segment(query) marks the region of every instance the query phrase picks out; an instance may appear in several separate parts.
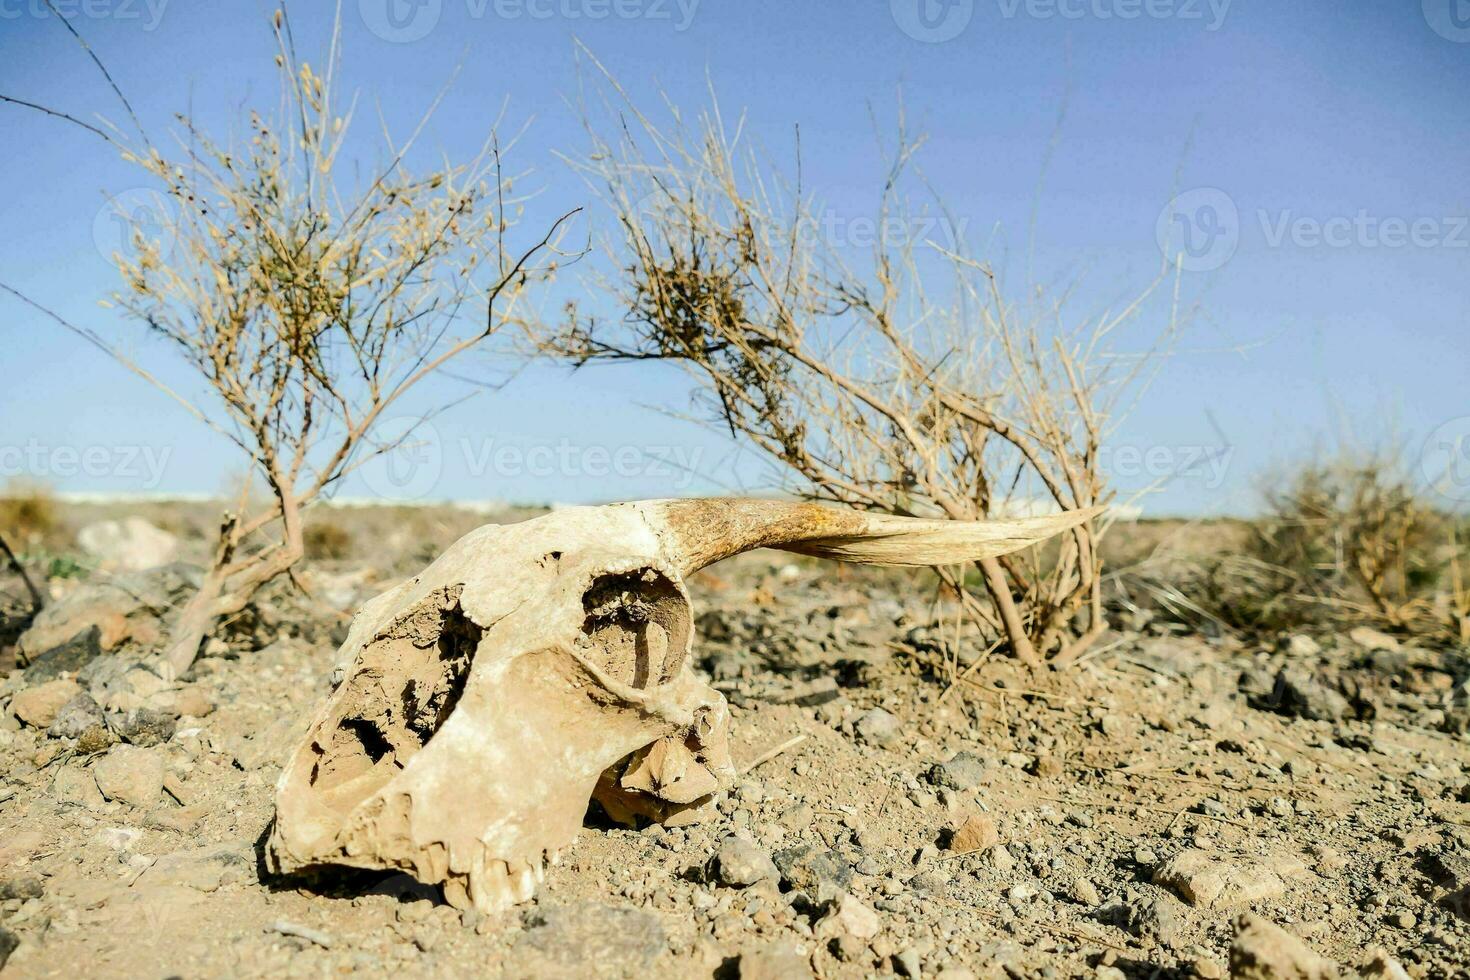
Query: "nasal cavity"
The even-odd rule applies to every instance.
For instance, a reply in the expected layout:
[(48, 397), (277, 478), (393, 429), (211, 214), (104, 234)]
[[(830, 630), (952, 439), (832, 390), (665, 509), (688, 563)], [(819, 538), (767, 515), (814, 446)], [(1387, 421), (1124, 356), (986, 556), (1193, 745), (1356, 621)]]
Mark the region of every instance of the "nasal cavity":
[(598, 667), (618, 681), (639, 689), (666, 683), (678, 671), (689, 648), (692, 624), (688, 600), (674, 582), (657, 569), (647, 567), (630, 572), (605, 575), (596, 579), (582, 598), (585, 616), (582, 630), (588, 639), (589, 654)]

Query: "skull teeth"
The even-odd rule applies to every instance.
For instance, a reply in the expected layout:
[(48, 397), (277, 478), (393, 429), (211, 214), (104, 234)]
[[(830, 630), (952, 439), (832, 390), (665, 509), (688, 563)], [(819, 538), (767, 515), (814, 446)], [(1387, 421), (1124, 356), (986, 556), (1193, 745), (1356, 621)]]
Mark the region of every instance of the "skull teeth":
[(468, 887), (446, 888), (445, 899), (452, 905), (467, 904), (487, 915), (532, 899), (539, 885), (545, 881), (545, 864), (541, 858), (507, 861), (482, 856), (468, 876)]

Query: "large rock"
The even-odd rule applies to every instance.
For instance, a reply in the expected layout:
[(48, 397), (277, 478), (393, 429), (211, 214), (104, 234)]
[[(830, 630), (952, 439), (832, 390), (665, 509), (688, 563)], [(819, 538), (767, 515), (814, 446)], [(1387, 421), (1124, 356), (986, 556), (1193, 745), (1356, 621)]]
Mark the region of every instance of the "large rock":
[(1277, 675), (1273, 696), (1274, 707), (1278, 712), (1286, 715), (1321, 721), (1338, 721), (1353, 715), (1352, 705), (1345, 695), (1312, 675), (1308, 670), (1292, 667), (1283, 670)]
[(723, 841), (715, 856), (715, 873), (720, 884), (731, 887), (746, 887), (765, 880), (776, 880), (780, 875), (769, 854), (749, 839), (733, 834)]
[(24, 689), (11, 699), (10, 711), (22, 722), (32, 727), (45, 730), (51, 726), (64, 707), (83, 691), (75, 681), (68, 679), (59, 679)]
[(90, 729), (106, 725), (102, 709), (88, 693), (81, 692), (66, 703), (56, 715), (48, 730), (48, 734), (57, 738), (79, 738)]
[(64, 643), (47, 651), (35, 658), (22, 674), (27, 684), (33, 685), (56, 679), (64, 673), (75, 674), (101, 654), (101, 630), (95, 626), (80, 632)]
[(820, 922), (823, 935), (840, 937), (847, 936), (862, 940), (872, 940), (882, 929), (882, 922), (877, 912), (852, 895), (844, 895), (830, 914)]
[(1190, 848), (1182, 851), (1156, 867), (1153, 873), (1154, 882), (1169, 888), (1192, 905), (1208, 908), (1233, 908), (1280, 897), (1284, 893), (1285, 883), (1279, 874), (1264, 863), (1248, 860), (1220, 860), (1199, 849)]
[(1232, 980), (1336, 980), (1341, 974), (1336, 964), (1318, 955), (1299, 939), (1256, 914), (1243, 914), (1235, 920), (1235, 936), (1228, 956)]
[(987, 850), (1000, 842), (999, 830), (994, 820), (988, 813), (971, 814), (953, 833), (948, 842), (948, 849), (957, 853), (963, 853)]
[(120, 520), (106, 520), (88, 524), (79, 531), (77, 538), (82, 549), (101, 563), (104, 568), (126, 571), (142, 571), (171, 563), (177, 558), (179, 549), (178, 539), (139, 517), (131, 516)]
[(123, 801), (145, 809), (158, 800), (162, 791), (164, 776), (164, 764), (161, 756), (153, 750), (122, 744), (113, 747), (92, 769), (99, 789), (107, 799)]
[(962, 750), (954, 755), (950, 760), (933, 766), (927, 774), (928, 781), (934, 785), (964, 792), (976, 788), (984, 780), (986, 769), (985, 760), (973, 752)]
[(130, 640), (145, 646), (157, 644), (166, 633), (165, 615), (200, 587), (201, 573), (198, 567), (177, 563), (143, 572), (133, 572), (87, 583), (64, 598), (43, 608), (17, 643), (23, 661), (28, 664), (37, 662), (58, 648), (96, 627), (96, 642), (101, 651), (109, 651)]
[(902, 725), (898, 718), (880, 707), (876, 707), (861, 715), (854, 723), (854, 730), (860, 739), (878, 745), (893, 745), (902, 738)]
[(795, 944), (788, 941), (774, 941), (741, 953), (738, 963), (740, 980), (806, 980), (813, 975), (808, 959)]
[(254, 854), (248, 847), (241, 845), (224, 845), (189, 851), (179, 851), (162, 855), (138, 877), (138, 884), (148, 886), (170, 885), (187, 887), (203, 892), (213, 892), (228, 882), (249, 880), (254, 874)]

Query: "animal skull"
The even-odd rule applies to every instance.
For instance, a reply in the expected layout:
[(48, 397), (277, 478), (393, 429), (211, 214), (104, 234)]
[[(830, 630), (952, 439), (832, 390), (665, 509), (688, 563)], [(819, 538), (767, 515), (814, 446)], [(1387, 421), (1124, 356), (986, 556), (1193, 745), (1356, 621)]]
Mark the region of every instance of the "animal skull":
[(782, 501), (714, 499), (646, 502), (561, 510), (520, 524), (482, 526), (459, 540), (420, 574), (370, 601), (358, 613), (343, 646), (339, 682), (281, 776), (267, 856), (278, 873), (326, 864), (401, 870), (442, 889), (450, 905), (490, 912), (531, 898), (548, 862), (576, 838), (591, 797), (616, 818), (686, 822), (703, 815), (735, 776), (728, 742), (729, 714), (723, 697), (695, 674), (689, 662), (694, 622), (684, 577), (724, 557), (762, 546), (842, 560), (882, 564), (932, 565), (997, 555), (1022, 548), (1088, 519), (1093, 511), (1022, 520), (974, 523), (897, 518)]

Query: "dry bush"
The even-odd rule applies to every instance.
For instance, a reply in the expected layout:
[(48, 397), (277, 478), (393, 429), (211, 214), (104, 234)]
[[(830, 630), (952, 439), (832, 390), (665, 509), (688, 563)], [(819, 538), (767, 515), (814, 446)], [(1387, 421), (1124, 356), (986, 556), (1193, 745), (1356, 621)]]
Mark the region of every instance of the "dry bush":
[(303, 540), (305, 557), (312, 559), (340, 560), (349, 557), (352, 551), (353, 534), (336, 523), (318, 519), (308, 521), (304, 531)]
[(1470, 637), (1470, 608), (1462, 572), (1467, 556), (1464, 520), (1431, 506), (1407, 475), (1401, 462), (1393, 457), (1343, 455), (1337, 459), (1306, 464), (1280, 488), (1267, 493), (1268, 516), (1260, 523), (1251, 556), (1288, 582), (1284, 604), (1308, 617), (1321, 611), (1331, 620), (1369, 619), (1395, 631)]
[(298, 57), (289, 19), (279, 10), (272, 17), (281, 98), (273, 111), (249, 111), (242, 139), (216, 139), (182, 114), (167, 146), (151, 141), (114, 84), (137, 134), (72, 121), (103, 138), (151, 180), (171, 206), (163, 236), (134, 222), (131, 254), (114, 256), (123, 284), (110, 301), (193, 369), (212, 399), (202, 405), (168, 386), (95, 330), (76, 326), (7, 286), (12, 294), (81, 335), (169, 394), (239, 448), (270, 494), (264, 505), (225, 515), (205, 584), (174, 621), (165, 668), (179, 673), (189, 666), (211, 624), (242, 609), (259, 587), (291, 569), (304, 554), (303, 510), (364, 461), (409, 437), (387, 444), (373, 438), (375, 422), (410, 389), (518, 319), (525, 292), (552, 276), (556, 262), (540, 263), (562, 221), (521, 250), (508, 248), (505, 237), (520, 209), (501, 170), (500, 144), (492, 128), (475, 158), (459, 164), (442, 161), (416, 173), (409, 156), (433, 106), (406, 142), (384, 135), (378, 164), (355, 161), (347, 143), (356, 101), (339, 102), (334, 83), (340, 61), (340, 21), (321, 71)]
[(0, 492), (0, 535), (17, 547), (24, 549), (34, 548), (55, 534), (61, 525), (56, 503), (51, 493), (45, 486), (27, 481), (11, 481)]
[[(617, 219), (618, 233), (608, 246), (617, 272), (602, 282), (626, 315), (608, 321), (573, 310), (553, 352), (576, 362), (658, 360), (683, 365), (699, 383), (701, 415), (776, 462), (781, 483), (809, 497), (877, 511), (965, 520), (1094, 507), (1113, 497), (1100, 464), (1100, 448), (1122, 400), (1135, 393), (1148, 357), (1119, 355), (1113, 339), (1123, 325), (1137, 318), (1166, 273), (1117, 311), (1075, 324), (1064, 295), (1028, 290), (1020, 302), (1007, 298), (994, 273), (957, 242), (952, 247), (888, 234), (886, 229), (922, 227), (943, 205), (916, 211), (906, 195), (920, 141), (900, 132), (873, 226), (885, 232), (858, 269), (839, 245), (823, 238), (820, 205), (740, 141), (741, 123), (728, 128), (717, 107), (690, 124), (676, 112), (667, 130), (639, 112), (609, 80), (605, 124), (587, 113), (591, 151), (574, 162)], [(1093, 519), (1069, 534), (1051, 561), (1038, 551), (980, 562), (974, 573), (991, 602), (978, 601), (962, 569), (938, 569), (942, 581), (964, 599), (964, 608), (1027, 664), (1066, 663), (1105, 630), (1097, 546), (1104, 524)]]
[(1249, 632), (1273, 633), (1307, 629), (1338, 629), (1365, 622), (1396, 632), (1464, 642), (1470, 639), (1470, 593), (1464, 575), (1470, 556), (1470, 521), (1435, 507), (1420, 491), (1396, 456), (1342, 452), (1333, 458), (1314, 460), (1275, 480), (1265, 494), (1266, 514), (1254, 524), (1241, 552), (1198, 563), (1175, 583), (1198, 607), (1227, 626)]

